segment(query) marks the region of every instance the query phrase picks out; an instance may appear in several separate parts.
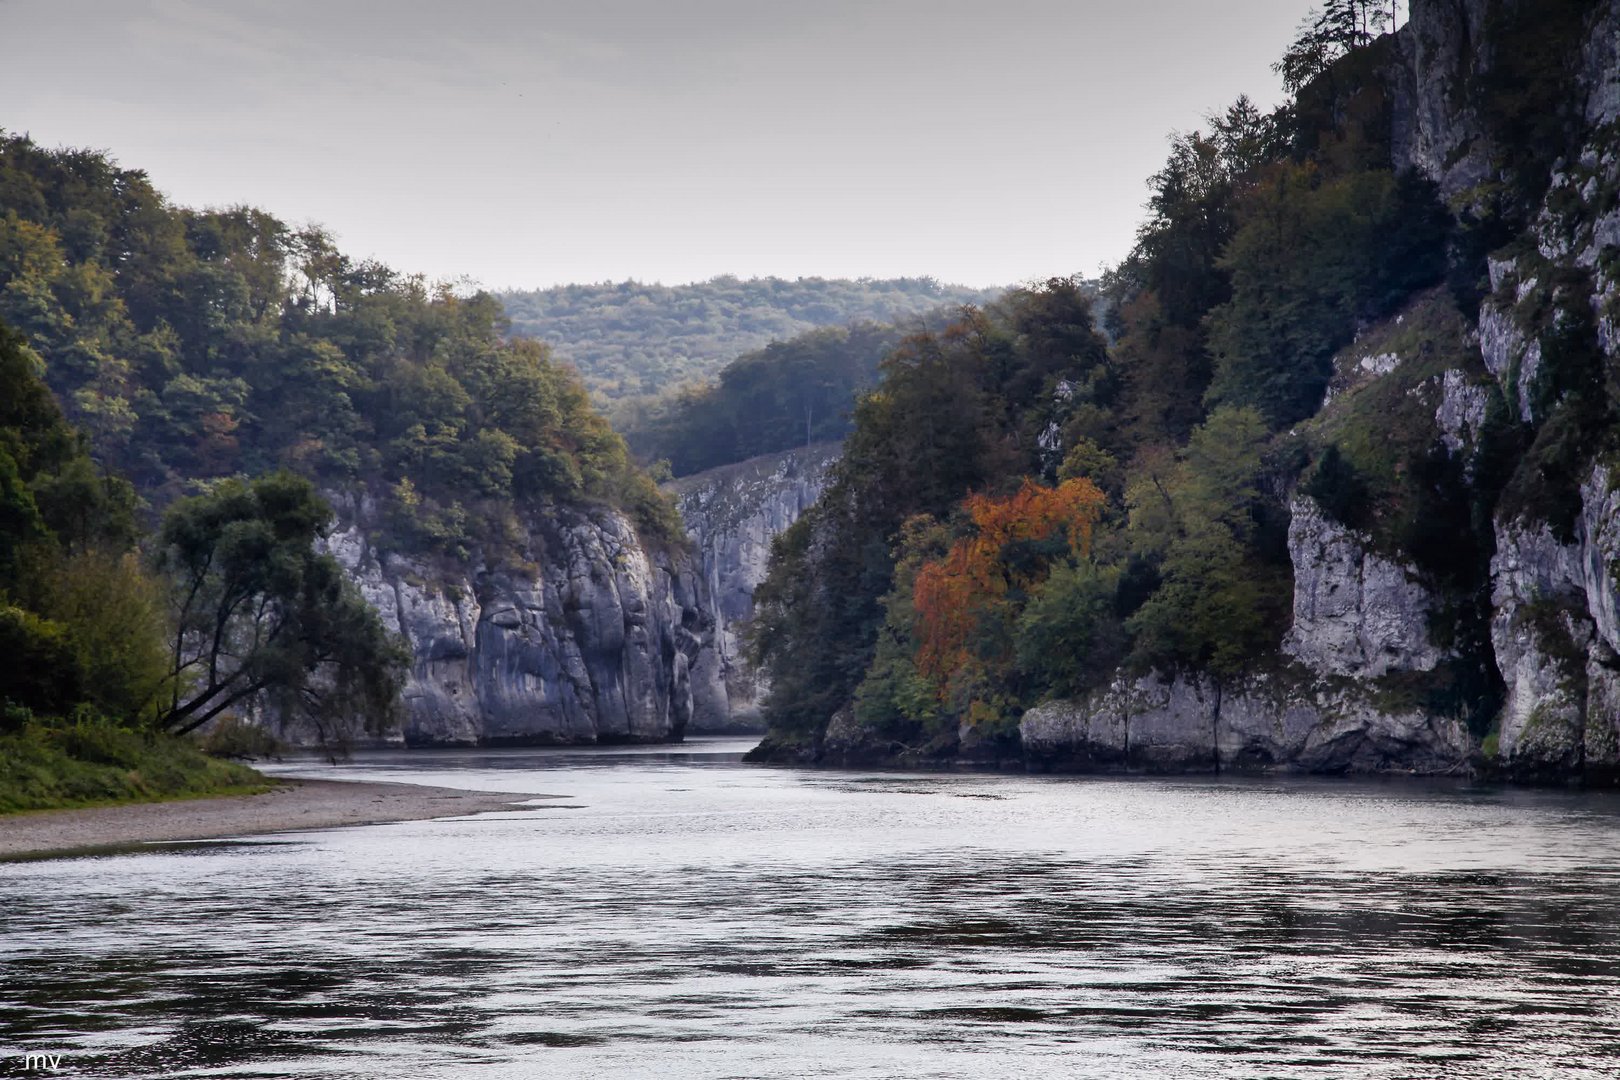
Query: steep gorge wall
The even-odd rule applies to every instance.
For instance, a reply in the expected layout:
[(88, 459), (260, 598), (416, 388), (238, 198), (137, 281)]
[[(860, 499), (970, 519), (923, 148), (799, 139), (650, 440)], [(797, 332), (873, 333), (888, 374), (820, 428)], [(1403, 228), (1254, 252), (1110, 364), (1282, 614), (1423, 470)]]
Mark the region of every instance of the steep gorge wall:
[[(1620, 496), (1603, 437), (1582, 447), (1575, 475), (1542, 475), (1531, 486), (1579, 488), (1579, 506), (1567, 528), (1558, 528), (1517, 504), (1497, 504), (1486, 596), (1444, 595), (1428, 574), (1333, 520), (1306, 497), (1294, 498), (1288, 546), (1294, 574), (1294, 616), (1278, 670), (1224, 688), (1193, 675), (1124, 679), (1086, 700), (1043, 704), (1025, 715), (1020, 732), (1025, 754), (1034, 765), (1166, 769), (1281, 768), (1317, 771), (1481, 772), (1518, 779), (1614, 783), (1620, 776)], [(1492, 292), (1482, 303), (1477, 328), (1441, 349), (1419, 339), (1375, 356), (1371, 347), (1347, 349), (1323, 410), (1328, 422), (1374, 382), (1390, 382), (1434, 412), (1431, 435), (1473, 479), (1485, 468), (1481, 433), (1493, 408), (1533, 431), (1558, 404), (1547, 364), (1559, 332), (1591, 318), (1605, 371), (1620, 368), (1620, 5), (1611, 0), (1594, 6), (1573, 83), (1572, 121), (1586, 132), (1577, 158), (1559, 162), (1530, 234), (1489, 259)], [(1435, 0), (1414, 4), (1394, 80), (1394, 165), (1426, 174), (1456, 206), (1467, 206), (1495, 182), (1500, 155), (1461, 87), (1487, 70), (1496, 51), (1514, 44), (1489, 40), (1492, 0)], [(1499, 675), (1503, 701), (1492, 723), (1469, 725), (1405, 691), (1444, 684), (1433, 676), (1453, 659)], [(1488, 639), (1461, 657), (1442, 631), (1442, 612), (1476, 602), (1488, 613)], [(1435, 353), (1457, 355), (1455, 365), (1430, 373)]]
[(373, 509), (362, 495), (332, 495), (340, 523), (326, 544), (391, 630), (401, 634), (411, 653), (401, 736), (406, 744), (422, 746), (675, 741), (725, 707), (723, 688), (693, 671), (712, 639), (713, 622), (697, 567), (685, 552), (649, 550), (618, 511), (552, 508), (528, 521), (528, 546), (522, 566), (456, 565), (379, 550)]
[[(767, 687), (742, 656), (741, 629), (753, 612), (753, 591), (765, 579), (773, 539), (789, 528), (818, 499), (841, 448), (834, 442), (765, 456), (681, 478), (668, 485), (697, 550), (707, 597), (711, 600), (714, 623), (713, 647), (699, 659), (699, 675), (708, 680), (719, 679), (726, 691), (725, 725), (739, 729), (763, 730), (761, 708)], [(697, 721), (697, 729), (706, 729), (722, 716), (719, 710), (711, 710)]]

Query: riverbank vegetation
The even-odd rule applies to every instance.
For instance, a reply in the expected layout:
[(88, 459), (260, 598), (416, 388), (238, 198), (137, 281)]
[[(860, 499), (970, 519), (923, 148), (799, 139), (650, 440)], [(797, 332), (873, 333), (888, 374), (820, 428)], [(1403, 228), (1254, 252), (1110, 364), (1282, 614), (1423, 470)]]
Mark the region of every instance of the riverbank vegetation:
[(143, 538), (136, 493), (128, 483), (104, 473), (91, 458), (84, 437), (69, 425), (40, 375), (41, 361), (19, 336), (0, 322), (0, 656), (0, 811), (250, 790), (264, 785), (253, 771), (209, 757), (181, 737), (228, 713), (256, 706), (308, 723), (330, 741), (343, 741), (361, 724), (377, 731), (391, 719), (403, 658), (331, 557), (317, 553), (314, 541), (331, 516), (308, 480), (283, 473), (253, 481), (226, 480), (172, 506), (157, 537)]
[(0, 736), (0, 813), (220, 795), (247, 794), (268, 790), (272, 782), (247, 766), (208, 755), (191, 742), (97, 718), (29, 720)]
[(296, 228), (252, 207), (194, 210), (169, 205), (140, 171), (123, 168), (100, 151), (52, 150), (0, 131), (0, 652), (0, 734), (11, 770), (1, 775), (3, 806), (190, 793), (251, 782), (180, 741), (218, 722), (249, 715), (296, 724), (302, 738), (338, 744), (388, 726), (397, 706), (404, 654), (319, 541), (336, 522), (323, 491), (365, 508), (374, 548), (491, 565), (529, 557), (527, 522), (558, 503), (623, 511), (649, 542), (676, 542), (682, 533), (673, 506), (590, 402), (581, 380), (537, 341), (509, 337), (501, 303), (491, 295), (444, 286), (344, 255), (320, 228)]

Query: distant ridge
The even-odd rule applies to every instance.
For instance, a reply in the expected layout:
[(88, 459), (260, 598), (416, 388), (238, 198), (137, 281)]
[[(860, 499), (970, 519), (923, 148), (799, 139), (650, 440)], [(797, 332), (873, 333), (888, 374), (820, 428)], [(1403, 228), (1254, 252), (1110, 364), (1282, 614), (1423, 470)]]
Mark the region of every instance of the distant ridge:
[(816, 328), (846, 325), (854, 321), (891, 322), (907, 315), (993, 299), (1004, 291), (943, 284), (930, 277), (882, 279), (766, 278), (741, 279), (727, 274), (701, 283), (670, 286), (632, 281), (557, 286), (541, 290), (500, 292), (515, 334), (541, 339), (553, 347), (556, 355), (577, 367), (591, 392), (601, 400), (661, 394), (685, 383), (707, 380), (737, 356)]

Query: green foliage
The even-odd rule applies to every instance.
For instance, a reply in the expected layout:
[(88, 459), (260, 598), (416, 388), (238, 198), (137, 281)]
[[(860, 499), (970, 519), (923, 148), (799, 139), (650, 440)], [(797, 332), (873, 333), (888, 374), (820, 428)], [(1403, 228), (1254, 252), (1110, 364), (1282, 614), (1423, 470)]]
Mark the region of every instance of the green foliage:
[[(498, 558), (505, 524), (519, 508), (560, 501), (621, 506), (655, 537), (673, 538), (673, 513), (634, 465), (623, 442), (594, 410), (579, 379), (536, 341), (508, 340), (501, 302), (484, 293), (469, 295), (343, 255), (319, 228), (293, 229), (264, 212), (245, 208), (196, 211), (169, 207), (142, 173), (119, 168), (100, 153), (42, 149), (26, 138), (0, 134), (0, 310), (44, 361), (46, 378), (72, 419), (88, 433), (97, 459), (159, 506), (195, 489), (198, 481), (291, 469), (331, 486), (367, 485), (384, 503), (404, 478), (413, 482), (428, 521), (395, 531), (400, 540), (463, 556), (477, 546)], [(47, 523), (59, 509), (108, 528), (127, 528), (130, 489), (80, 472), (37, 494)], [(6, 466), (0, 463), (0, 514), (27, 512), (6, 494)], [(409, 517), (407, 507), (383, 506), (390, 518)], [(465, 524), (448, 528), (459, 504)]]
[(74, 651), (73, 668), (83, 673), (82, 699), (102, 715), (144, 727), (155, 719), (172, 681), (166, 642), (169, 630), (162, 586), (132, 552), (120, 555), (102, 547), (62, 558), (48, 578), (42, 610), (66, 630)]
[(313, 546), (330, 521), (331, 512), (309, 481), (285, 472), (250, 482), (225, 480), (207, 494), (178, 501), (167, 513), (160, 536), (159, 567), (174, 579), (176, 637), (171, 653), (171, 669), (181, 681), (156, 721), (163, 730), (182, 735), (263, 695), (276, 705), (281, 719), (303, 718), (313, 722), (325, 741), (346, 742), (350, 724), (361, 721), (369, 732), (384, 729), (393, 718), (406, 658), (402, 647), (386, 634), (374, 613), (331, 556), (318, 554)]
[(1059, 566), (1034, 592), (1018, 621), (1015, 646), (1018, 667), (1053, 697), (1073, 696), (1107, 682), (1127, 654), (1128, 638), (1117, 608), (1122, 568), (1083, 562)]
[(13, 705), (60, 715), (68, 712), (84, 698), (86, 675), (78, 661), (78, 653), (66, 627), (23, 609), (11, 606), (0, 606), (0, 654), (7, 658), (0, 672), (0, 698)]
[(702, 283), (674, 286), (634, 282), (565, 285), (543, 290), (504, 293), (501, 297), (515, 333), (549, 342), (566, 361), (576, 367), (593, 394), (608, 401), (667, 394), (682, 385), (706, 383), (732, 359), (818, 329), (869, 323), (894, 323), (943, 308), (988, 302), (1003, 290), (979, 290), (941, 284), (930, 278), (871, 279), (761, 278), (746, 280), (724, 275)]
[(1324, 0), (1321, 9), (1312, 9), (1300, 26), (1295, 39), (1273, 69), (1282, 79), (1284, 87), (1290, 94), (1297, 94), (1312, 82), (1325, 75), (1330, 75), (1335, 64), (1350, 54), (1371, 44), (1377, 35), (1394, 29), (1395, 5), (1387, 0)]
[(953, 538), (949, 527), (924, 514), (905, 522), (899, 538), (893, 590), (883, 598), (884, 619), (871, 663), (855, 692), (855, 716), (862, 725), (898, 741), (919, 741), (937, 735), (955, 719), (943, 706), (938, 686), (918, 670), (917, 660), (920, 644), (917, 634), (918, 621), (913, 592), (917, 573), (927, 560), (943, 557)]
[(1318, 408), (1332, 370), (1332, 355), (1351, 340), (1358, 324), (1381, 317), (1412, 293), (1443, 276), (1446, 219), (1429, 184), (1414, 177), (1367, 171), (1330, 179), (1310, 166), (1277, 166), (1247, 195), (1242, 224), (1220, 262), (1231, 274), (1232, 298), (1211, 313), (1210, 345), (1217, 361), (1211, 399), (1258, 407), (1276, 428), (1310, 416)]
[(168, 676), (161, 643), (165, 634), (157, 586), (128, 551), (134, 540), (134, 497), (128, 485), (105, 476), (91, 462), (77, 434), (69, 427), (37, 371), (38, 361), (13, 332), (0, 323), (0, 565), (0, 652), (8, 658), (0, 683), (0, 700), (45, 715), (66, 715), (83, 706), (126, 723), (147, 721)]
[[(1058, 384), (1071, 385), (1070, 408), (1108, 387), (1106, 344), (1092, 327), (1092, 299), (1076, 281), (1063, 279), (1015, 292), (983, 312), (971, 310), (942, 332), (917, 334), (900, 343), (883, 362), (881, 384), (857, 401), (852, 435), (819, 503), (774, 543), (771, 574), (755, 593), (752, 654), (772, 677), (768, 711), (773, 730), (796, 735), (818, 731), (832, 713), (852, 699), (869, 670), (887, 614), (882, 599), (894, 589), (895, 545), (904, 521), (917, 515), (946, 518), (969, 492), (1010, 484), (1046, 468), (1037, 437), (1056, 418)], [(878, 703), (876, 682), (868, 710), (898, 707)], [(909, 677), (897, 668), (892, 679)]]
[(677, 477), (722, 465), (817, 442), (839, 440), (849, 433), (855, 395), (875, 382), (882, 358), (903, 338), (898, 327), (864, 323), (842, 328), (816, 329), (745, 355), (724, 366), (713, 385), (689, 387), (635, 414), (626, 435), (631, 446), (642, 458), (667, 460)]
[(1199, 670), (1223, 677), (1238, 676), (1275, 647), (1286, 625), (1291, 590), (1286, 551), (1281, 542), (1278, 509), (1263, 493), (1267, 426), (1254, 409), (1222, 407), (1194, 433), (1181, 460), (1161, 474), (1153, 467), (1126, 492), (1131, 512), (1127, 539), (1139, 558), (1156, 569), (1157, 586), (1125, 623), (1131, 637), (1131, 664), (1138, 670)]
[(0, 814), (31, 810), (218, 795), (254, 793), (268, 789), (270, 782), (253, 770), (206, 756), (187, 741), (134, 729), (85, 715), (74, 721), (42, 722), (13, 711), (13, 726), (0, 725)]
[(1352, 529), (1365, 530), (1370, 526), (1369, 517), (1372, 507), (1368, 500), (1367, 484), (1357, 471), (1354, 465), (1343, 456), (1336, 444), (1329, 444), (1301, 484), (1301, 490), (1316, 502), (1329, 517)]

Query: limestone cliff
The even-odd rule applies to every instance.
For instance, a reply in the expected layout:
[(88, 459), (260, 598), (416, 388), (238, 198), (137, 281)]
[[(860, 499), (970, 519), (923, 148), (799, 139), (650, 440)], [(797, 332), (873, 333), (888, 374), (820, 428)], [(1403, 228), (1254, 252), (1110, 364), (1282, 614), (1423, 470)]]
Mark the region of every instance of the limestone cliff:
[(685, 552), (650, 550), (618, 511), (553, 507), (527, 521), (527, 551), (515, 566), (454, 565), (379, 549), (373, 509), (363, 497), (332, 495), (340, 519), (327, 547), (353, 577), (388, 628), (401, 634), (412, 654), (401, 735), (406, 745), (470, 745), (678, 741), (688, 728), (725, 704), (723, 690), (691, 670), (711, 639), (712, 623), (695, 564)]
[(749, 730), (761, 730), (761, 706), (767, 687), (743, 659), (739, 634), (753, 610), (753, 592), (766, 574), (773, 539), (790, 527), (821, 494), (829, 468), (839, 455), (839, 444), (827, 443), (765, 456), (684, 477), (668, 485), (697, 550), (714, 622), (713, 648), (702, 651), (694, 671), (699, 678), (723, 682), (728, 700), (723, 714), (718, 708), (702, 712), (695, 722), (695, 730), (711, 729), (718, 724)]

